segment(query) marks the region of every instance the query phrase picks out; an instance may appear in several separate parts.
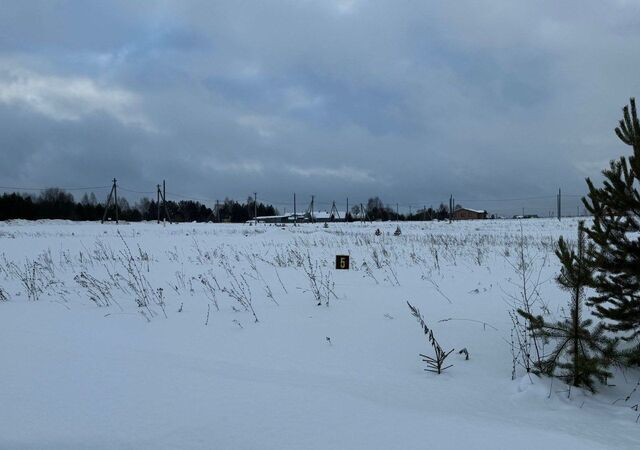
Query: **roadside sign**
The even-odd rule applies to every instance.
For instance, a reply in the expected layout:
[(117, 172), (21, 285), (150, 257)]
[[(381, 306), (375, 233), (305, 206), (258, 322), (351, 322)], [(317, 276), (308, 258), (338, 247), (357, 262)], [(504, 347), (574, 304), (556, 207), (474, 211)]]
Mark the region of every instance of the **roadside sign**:
[(336, 269), (339, 270), (349, 270), (349, 255), (336, 255)]

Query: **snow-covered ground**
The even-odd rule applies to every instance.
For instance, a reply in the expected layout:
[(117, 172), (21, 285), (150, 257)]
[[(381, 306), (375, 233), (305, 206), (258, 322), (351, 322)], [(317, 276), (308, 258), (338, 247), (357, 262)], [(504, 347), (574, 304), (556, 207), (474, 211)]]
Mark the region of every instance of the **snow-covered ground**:
[[(620, 373), (596, 395), (565, 387), (562, 383), (525, 375), (520, 367), (512, 380), (510, 296), (519, 296), (518, 277), (513, 268), (521, 235), (541, 290), (541, 303), (558, 317), (567, 299), (552, 280), (559, 267), (552, 244), (559, 235), (574, 239), (577, 220), (538, 220), (400, 224), (402, 236), (394, 236), (395, 223), (307, 225), (295, 227), (202, 224), (158, 225), (154, 223), (109, 225), (52, 221), (0, 223), (0, 298), (0, 356), (0, 449), (35, 449), (640, 449), (640, 425), (632, 406), (640, 401), (638, 393), (625, 402), (640, 376), (638, 370)], [(456, 348), (449, 358), (453, 366), (441, 375), (425, 372), (419, 353), (434, 353), (405, 302), (417, 305), (444, 349)], [(351, 271), (335, 271), (335, 254), (351, 255)], [(315, 296), (311, 280), (316, 280), (321, 306)], [(457, 350), (468, 348), (468, 362)]]

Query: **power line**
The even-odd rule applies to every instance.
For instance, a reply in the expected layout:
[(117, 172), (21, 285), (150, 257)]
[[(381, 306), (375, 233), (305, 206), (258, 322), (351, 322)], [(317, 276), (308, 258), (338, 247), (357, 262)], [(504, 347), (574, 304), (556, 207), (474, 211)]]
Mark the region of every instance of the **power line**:
[(261, 204), (268, 204), (282, 206), (287, 206), (292, 205), (292, 201), (272, 201), (268, 199), (262, 198), (261, 200)]
[(130, 189), (119, 186), (120, 189), (124, 191), (141, 194), (154, 194), (157, 192), (153, 191), (142, 191)]
[(498, 202), (517, 201), (540, 200), (544, 199), (555, 198), (555, 195), (548, 195), (546, 196), (524, 197), (518, 198), (514, 198), (492, 199), (461, 199), (457, 201), (464, 202)]
[(0, 186), (0, 189), (10, 189), (20, 191), (42, 191), (50, 189), (57, 189), (69, 191), (87, 190), (98, 189), (107, 189), (112, 187), (110, 186), (104, 186), (82, 187), (59, 187), (59, 186), (44, 188), (25, 187), (5, 186)]

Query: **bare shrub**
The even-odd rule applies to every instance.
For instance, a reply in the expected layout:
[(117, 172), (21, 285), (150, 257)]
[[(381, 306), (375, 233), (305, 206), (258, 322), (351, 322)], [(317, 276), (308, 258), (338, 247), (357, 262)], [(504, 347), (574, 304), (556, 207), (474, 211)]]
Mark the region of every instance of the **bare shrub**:
[(217, 311), (220, 310), (217, 299), (216, 293), (216, 289), (213, 285), (209, 279), (206, 274), (199, 274), (198, 278), (203, 287), (205, 294), (214, 305)]
[(329, 306), (331, 297), (338, 298), (334, 291), (335, 284), (332, 280), (331, 274), (329, 271), (325, 272), (317, 261), (312, 262), (309, 252), (307, 255), (303, 269), (308, 279), (310, 289), (318, 306), (325, 304), (325, 306)]
[(112, 285), (107, 281), (103, 281), (98, 279), (92, 275), (85, 272), (82, 272), (74, 277), (74, 281), (87, 291), (91, 300), (99, 307), (106, 307), (110, 306), (112, 302), (117, 303), (113, 298), (111, 293)]
[(12, 261), (10, 262), (5, 259), (5, 270), (8, 275), (18, 280), (23, 287), (30, 301), (38, 301), (43, 294), (56, 297), (64, 300), (68, 292), (65, 287), (63, 282), (57, 279), (52, 258), (50, 252), (44, 252), (35, 260), (26, 259), (23, 265), (19, 265)]
[[(138, 246), (139, 254), (138, 258), (134, 257), (127, 243), (119, 231), (118, 235), (121, 239), (125, 249), (120, 251), (118, 260), (126, 272), (125, 280), (130, 291), (134, 296), (137, 306), (146, 310), (152, 318), (156, 314), (151, 308), (151, 304), (157, 304), (162, 310), (166, 318), (166, 313), (164, 301), (160, 290), (154, 289), (144, 273), (144, 265), (148, 262), (148, 258), (143, 257), (144, 253)], [(150, 319), (145, 315), (148, 321)]]
[(252, 292), (244, 274), (236, 274), (235, 272), (226, 259), (222, 259), (222, 266), (228, 276), (229, 281), (227, 285), (222, 286), (214, 276), (212, 279), (220, 291), (225, 293), (239, 304), (240, 304), (243, 309), (251, 313), (256, 323), (259, 322), (257, 315), (253, 307), (252, 300)]
[(531, 321), (525, 318), (521, 320), (517, 311), (521, 310), (533, 317), (538, 309), (547, 314), (548, 309), (540, 294), (540, 288), (543, 283), (541, 276), (542, 271), (547, 261), (547, 253), (532, 252), (527, 241), (524, 236), (522, 226), (520, 224), (520, 235), (516, 242), (515, 254), (513, 258), (503, 256), (516, 274), (516, 281), (509, 281), (517, 289), (515, 294), (511, 292), (504, 292), (510, 309), (509, 314), (512, 324), (510, 345), (512, 358), (512, 378), (516, 378), (516, 367), (520, 366), (529, 374), (534, 367), (541, 365), (544, 354), (544, 340), (531, 331)]

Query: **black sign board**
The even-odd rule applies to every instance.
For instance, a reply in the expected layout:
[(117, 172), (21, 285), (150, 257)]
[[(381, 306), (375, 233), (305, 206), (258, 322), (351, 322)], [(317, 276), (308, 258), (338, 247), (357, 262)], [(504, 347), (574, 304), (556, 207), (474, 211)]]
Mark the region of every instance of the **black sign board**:
[(349, 255), (336, 255), (336, 269), (339, 270), (348, 270), (349, 268)]

